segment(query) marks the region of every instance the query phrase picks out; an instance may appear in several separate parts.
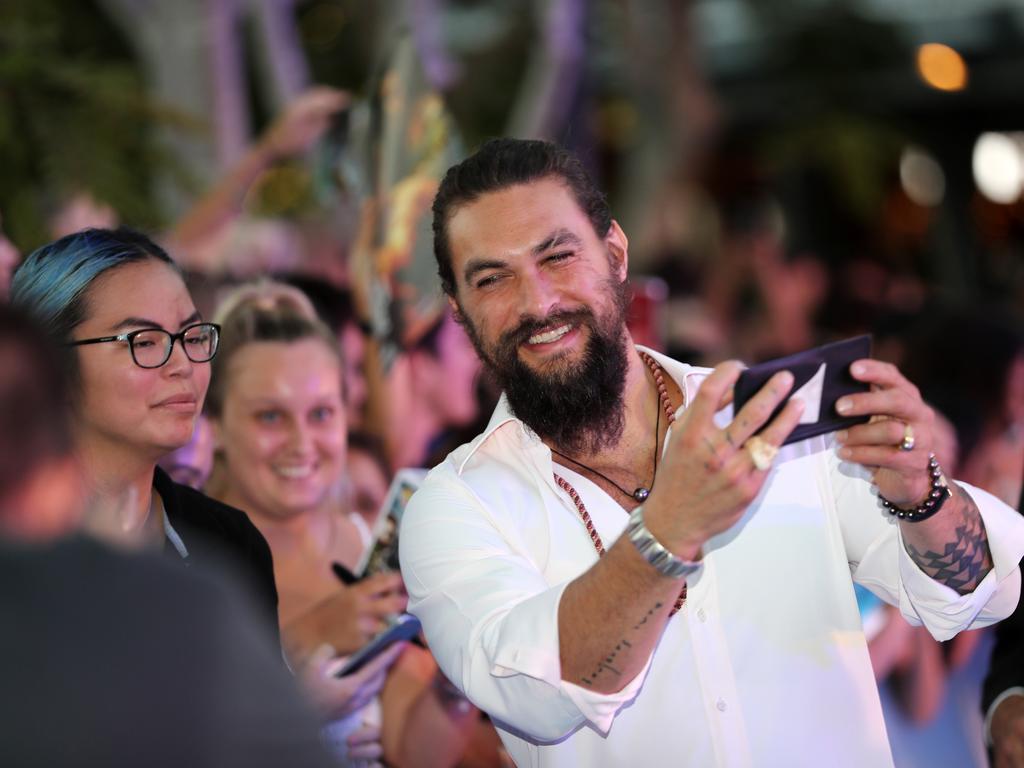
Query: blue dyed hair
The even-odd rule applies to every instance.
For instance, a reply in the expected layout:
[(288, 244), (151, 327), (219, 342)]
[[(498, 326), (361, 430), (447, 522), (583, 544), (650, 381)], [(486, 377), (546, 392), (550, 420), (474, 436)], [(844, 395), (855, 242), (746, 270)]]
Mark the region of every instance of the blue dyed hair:
[[(143, 234), (126, 228), (114, 230), (89, 229), (68, 235), (31, 253), (15, 271), (11, 285), (10, 302), (30, 314), (57, 344), (70, 342), (73, 330), (87, 318), (89, 288), (99, 276), (124, 265), (153, 259), (177, 267), (165, 251)], [(69, 356), (68, 364), (74, 368), (68, 372), (77, 383), (76, 356)]]

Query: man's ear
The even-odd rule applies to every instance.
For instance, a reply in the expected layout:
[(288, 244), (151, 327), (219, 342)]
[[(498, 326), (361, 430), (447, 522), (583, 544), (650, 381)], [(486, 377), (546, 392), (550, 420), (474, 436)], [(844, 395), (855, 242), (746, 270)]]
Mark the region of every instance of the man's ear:
[(453, 319), (459, 324), (463, 324), (463, 316), (459, 305), (456, 299), (451, 295), (447, 295), (447, 299), (450, 307)]
[(620, 282), (626, 281), (628, 271), (628, 239), (618, 223), (613, 218), (608, 232), (605, 237), (605, 243), (609, 253), (613, 269), (617, 273)]

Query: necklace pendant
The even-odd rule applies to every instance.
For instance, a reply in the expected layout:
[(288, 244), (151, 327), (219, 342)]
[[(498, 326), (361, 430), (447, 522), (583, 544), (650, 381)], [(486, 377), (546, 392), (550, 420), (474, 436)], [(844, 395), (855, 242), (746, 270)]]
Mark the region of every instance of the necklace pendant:
[(649, 489), (642, 487), (637, 487), (632, 494), (632, 497), (639, 503), (643, 503), (648, 497), (650, 492)]

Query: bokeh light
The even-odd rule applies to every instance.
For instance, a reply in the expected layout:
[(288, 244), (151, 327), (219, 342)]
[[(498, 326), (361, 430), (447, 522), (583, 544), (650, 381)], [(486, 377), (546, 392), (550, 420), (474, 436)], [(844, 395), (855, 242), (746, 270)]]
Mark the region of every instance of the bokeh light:
[(1021, 152), (1020, 141), (1004, 133), (987, 132), (981, 135), (975, 143), (972, 159), (972, 166), (975, 183), (981, 193), (991, 201), (1002, 204), (1012, 203), (1019, 199), (1024, 182), (1024, 159)]
[(946, 184), (944, 172), (938, 162), (929, 154), (919, 147), (909, 146), (902, 151), (899, 166), (899, 172), (901, 185), (908, 198), (917, 204), (926, 207), (934, 207), (939, 205), (944, 197)]
[(935, 43), (930, 43), (919, 46), (917, 54), (917, 69), (924, 82), (935, 89), (952, 92), (962, 90), (967, 86), (968, 74), (967, 67), (963, 59), (958, 52), (946, 45)]

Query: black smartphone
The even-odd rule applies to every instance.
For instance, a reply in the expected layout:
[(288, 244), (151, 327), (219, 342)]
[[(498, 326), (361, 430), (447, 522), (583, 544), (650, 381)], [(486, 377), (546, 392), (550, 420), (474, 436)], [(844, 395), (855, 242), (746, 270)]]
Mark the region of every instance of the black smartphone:
[(335, 673), (335, 677), (342, 677), (356, 672), (383, 652), (396, 642), (413, 640), (421, 632), (421, 623), (416, 617), (407, 613), (403, 613), (394, 618), (386, 629), (349, 657), (341, 668)]
[(797, 396), (803, 398), (806, 405), (799, 423), (783, 443), (788, 444), (868, 421), (868, 416), (841, 417), (835, 410), (836, 401), (844, 395), (869, 391), (869, 385), (854, 379), (848, 369), (855, 360), (870, 357), (872, 337), (864, 335), (807, 350), (750, 367), (742, 372), (734, 388), (734, 413), (738, 412), (764, 385), (771, 376), (782, 370), (789, 370), (794, 376), (794, 385), (789, 395), (778, 406), (767, 421), (771, 421), (782, 409), (790, 397)]

